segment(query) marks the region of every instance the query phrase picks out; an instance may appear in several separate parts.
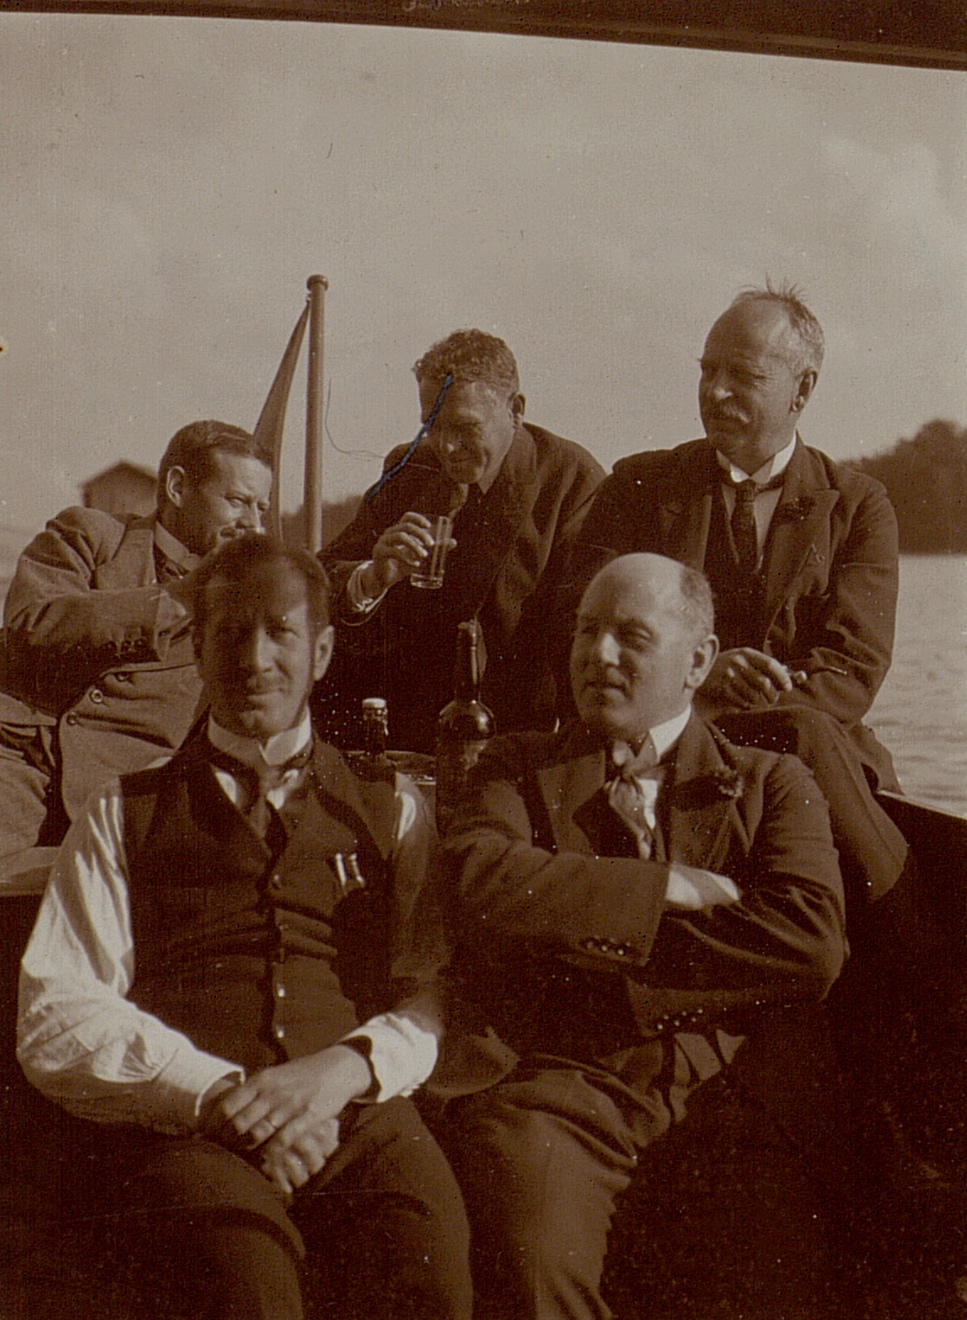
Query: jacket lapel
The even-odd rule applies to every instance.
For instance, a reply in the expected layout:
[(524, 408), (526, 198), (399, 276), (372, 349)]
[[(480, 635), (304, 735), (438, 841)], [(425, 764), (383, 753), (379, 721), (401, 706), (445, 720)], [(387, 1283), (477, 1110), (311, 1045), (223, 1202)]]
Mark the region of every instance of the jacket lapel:
[(742, 789), (735, 771), (725, 760), (713, 735), (699, 718), (693, 715), (679, 740), (659, 802), (659, 813), (667, 857), (684, 864), (714, 870), (724, 862), (736, 833), (747, 847), (747, 831), (735, 804)]
[(582, 810), (601, 789), (605, 781), (605, 749), (578, 724), (566, 731), (558, 760), (537, 768), (536, 778), (550, 820), (552, 839), (545, 842), (557, 851), (591, 852), (592, 848), (588, 833), (580, 823)]
[(771, 624), (786, 600), (793, 595), (796, 582), (812, 565), (824, 580), (829, 572), (831, 512), (839, 498), (839, 493), (830, 488), (823, 469), (814, 460), (801, 441), (797, 439), (796, 450), (790, 463), (780, 502), (775, 511), (770, 528), (765, 573), (767, 626)]
[[(747, 831), (735, 803), (742, 790), (736, 772), (723, 756), (711, 731), (693, 714), (673, 753), (659, 799), (659, 824), (665, 855), (685, 864), (712, 870), (724, 863), (735, 835), (747, 846)], [(598, 812), (604, 804), (589, 805), (606, 783), (606, 751), (578, 724), (567, 730), (557, 759), (536, 769), (536, 778), (550, 823), (552, 839), (540, 843), (559, 851), (592, 852), (593, 827), (581, 824), (586, 812)]]
[(704, 441), (699, 441), (679, 455), (677, 468), (658, 493), (658, 519), (661, 549), (664, 554), (698, 569), (703, 569), (712, 513), (712, 501), (717, 490), (718, 480), (712, 469), (717, 466), (710, 446)]
[(150, 585), (156, 580), (153, 550), (154, 534), (154, 520), (150, 518), (136, 518), (127, 523), (115, 552), (109, 561), (97, 569), (95, 584), (98, 589), (105, 590)]

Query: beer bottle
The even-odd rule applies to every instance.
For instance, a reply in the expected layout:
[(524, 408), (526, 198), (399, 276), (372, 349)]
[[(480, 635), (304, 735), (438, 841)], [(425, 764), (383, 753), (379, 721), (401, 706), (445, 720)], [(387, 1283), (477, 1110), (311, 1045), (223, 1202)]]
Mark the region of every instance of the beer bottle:
[(441, 711), (437, 724), (436, 747), (436, 814), (438, 826), (442, 832), (449, 823), (455, 808), (466, 788), (470, 771), (486, 742), (495, 732), (493, 714), (479, 699), (480, 675), (480, 624), (475, 618), (458, 625), (457, 647), (454, 674), (454, 698)]
[(364, 742), (363, 751), (367, 757), (373, 760), (385, 759), (388, 746), (388, 711), (386, 699), (378, 697), (363, 698), (362, 707)]

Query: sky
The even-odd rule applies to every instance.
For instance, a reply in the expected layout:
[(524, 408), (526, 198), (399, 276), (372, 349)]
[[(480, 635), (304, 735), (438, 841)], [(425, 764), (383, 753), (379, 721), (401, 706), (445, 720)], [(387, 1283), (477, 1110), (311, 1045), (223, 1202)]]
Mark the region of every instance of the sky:
[[(802, 424), (803, 438), (839, 459), (881, 452), (936, 416), (967, 426), (967, 79), (959, 72), (554, 39), (319, 24), (131, 16), (0, 13), (0, 343), (0, 526), (30, 530), (77, 497), (77, 484), (121, 457), (153, 467), (174, 430), (202, 416), (253, 426), (313, 273), (326, 275), (324, 494), (332, 500), (364, 490), (378, 475), (382, 456), (419, 427), (413, 361), (451, 329), (475, 325), (503, 337), (517, 355), (529, 419), (588, 447), (607, 468), (624, 453), (674, 445), (699, 434), (696, 364), (709, 326), (740, 289), (769, 279), (795, 281), (826, 328), (827, 362)], [(282, 475), (283, 506), (300, 503), (305, 379), (296, 376)]]

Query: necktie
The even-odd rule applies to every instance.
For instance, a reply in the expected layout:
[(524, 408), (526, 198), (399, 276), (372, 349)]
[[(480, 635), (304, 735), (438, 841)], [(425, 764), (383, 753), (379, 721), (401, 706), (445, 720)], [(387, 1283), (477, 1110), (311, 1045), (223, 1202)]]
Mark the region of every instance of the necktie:
[(474, 511), (483, 497), (480, 487), (476, 484), (471, 485), (459, 484), (455, 486), (450, 505), (449, 516), (455, 520), (461, 515), (465, 515)]
[(732, 536), (740, 570), (749, 577), (755, 573), (758, 565), (758, 534), (754, 509), (756, 497), (766, 491), (778, 489), (783, 485), (784, 473), (768, 482), (760, 485), (750, 478), (734, 484), (735, 503), (730, 522)]
[(278, 831), (281, 830), (284, 841), (284, 829), (278, 812), (269, 800), (269, 794), (287, 782), (287, 777), (304, 770), (311, 756), (311, 742), (301, 751), (284, 762), (275, 765), (260, 762), (257, 767), (213, 749), (211, 762), (229, 771), (243, 788), (243, 797), (238, 809), (259, 836), (269, 842), (279, 842)]
[(651, 856), (654, 838), (653, 825), (657, 796), (660, 785), (660, 772), (655, 774), (657, 759), (650, 736), (636, 756), (626, 744), (617, 744), (611, 754), (617, 772), (608, 785), (608, 798), (610, 806), (627, 826), (636, 840), (639, 856), (646, 860)]

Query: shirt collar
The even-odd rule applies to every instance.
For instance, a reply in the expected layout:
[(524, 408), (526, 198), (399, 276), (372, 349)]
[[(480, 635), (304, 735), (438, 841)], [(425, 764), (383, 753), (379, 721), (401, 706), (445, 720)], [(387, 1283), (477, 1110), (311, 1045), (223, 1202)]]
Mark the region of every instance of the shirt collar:
[(187, 573), (196, 567), (201, 561), (201, 557), (190, 551), (161, 524), (160, 520), (156, 518), (153, 527), (153, 537), (154, 545), (165, 558), (177, 568)]
[(235, 734), (225, 729), (216, 722), (213, 715), (209, 715), (207, 734), (214, 747), (246, 765), (257, 768), (259, 764), (272, 765), (283, 764), (305, 748), (312, 739), (312, 728), (310, 715), (307, 710), (299, 725), (270, 737), (264, 745), (256, 739)]
[[(676, 744), (687, 724), (691, 714), (691, 703), (676, 716), (653, 727), (647, 736), (651, 743), (654, 750), (656, 763), (662, 759), (672, 748)], [(613, 750), (620, 744), (614, 744)]]
[[(797, 436), (794, 435), (789, 444), (775, 454), (751, 475), (751, 479), (761, 486), (784, 472), (794, 453)], [(720, 467), (727, 473), (736, 484), (749, 479), (750, 475), (734, 465), (721, 451), (715, 450), (716, 458)]]

